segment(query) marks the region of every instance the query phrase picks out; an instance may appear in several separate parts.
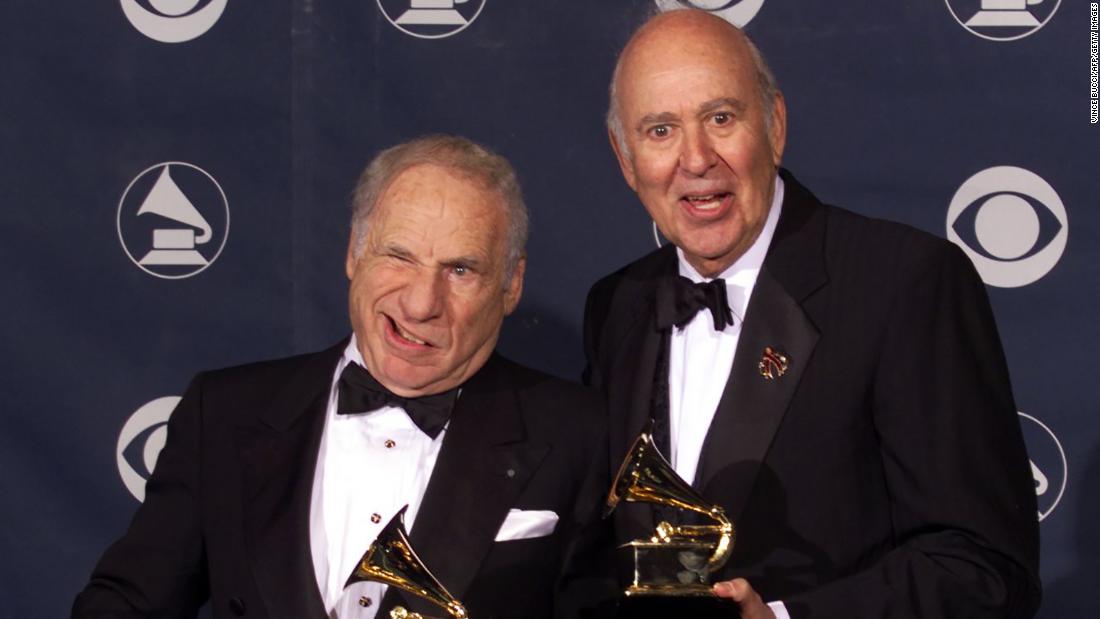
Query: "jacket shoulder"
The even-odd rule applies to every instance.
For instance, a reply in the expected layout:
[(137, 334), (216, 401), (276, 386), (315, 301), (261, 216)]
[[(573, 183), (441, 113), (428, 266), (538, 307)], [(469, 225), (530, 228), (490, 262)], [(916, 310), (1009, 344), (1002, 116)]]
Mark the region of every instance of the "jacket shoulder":
[(520, 364), (496, 354), (495, 363), (499, 364), (501, 377), (516, 394), (526, 417), (538, 424), (545, 423), (579, 433), (602, 433), (606, 422), (603, 399), (596, 390)]
[(827, 219), (826, 254), (833, 265), (831, 271), (835, 272), (841, 263), (851, 266), (857, 264), (870, 268), (898, 273), (924, 270), (939, 264), (949, 263), (965, 271), (973, 271), (973, 267), (963, 251), (956, 245), (941, 237), (907, 224), (863, 215), (835, 206), (825, 206)]
[(611, 296), (614, 291), (624, 285), (638, 284), (647, 282), (658, 276), (668, 272), (675, 267), (676, 262), (674, 245), (666, 245), (647, 254), (633, 261), (611, 273), (599, 279), (590, 289), (589, 298)]
[(346, 344), (346, 340), (326, 350), (280, 358), (254, 362), (201, 372), (195, 376), (188, 389), (189, 394), (200, 397), (203, 404), (214, 405), (223, 415), (234, 411), (261, 411), (278, 403), (286, 404), (292, 402), (305, 407), (319, 392), (330, 387), (335, 366)]

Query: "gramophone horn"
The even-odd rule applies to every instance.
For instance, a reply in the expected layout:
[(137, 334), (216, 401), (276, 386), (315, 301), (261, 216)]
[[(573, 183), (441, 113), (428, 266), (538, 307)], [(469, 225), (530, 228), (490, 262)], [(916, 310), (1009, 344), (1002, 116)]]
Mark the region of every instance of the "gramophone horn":
[(714, 535), (719, 539), (716, 548), (708, 563), (712, 570), (722, 567), (732, 550), (733, 526), (721, 506), (712, 504), (677, 474), (672, 466), (659, 452), (652, 437), (653, 421), (650, 420), (630, 448), (613, 482), (607, 498), (604, 516), (609, 515), (621, 501), (651, 503), (679, 508), (705, 515), (715, 521), (718, 525), (689, 525), (673, 526), (663, 522), (658, 533), (659, 537), (670, 535), (682, 537), (697, 537), (701, 535)]
[(437, 580), (420, 559), (410, 544), (404, 525), (404, 515), (407, 509), (407, 504), (388, 522), (368, 549), (345, 584), (345, 588), (354, 583), (367, 580), (387, 584), (424, 598), (447, 611), (454, 619), (464, 619), (468, 617), (465, 607)]

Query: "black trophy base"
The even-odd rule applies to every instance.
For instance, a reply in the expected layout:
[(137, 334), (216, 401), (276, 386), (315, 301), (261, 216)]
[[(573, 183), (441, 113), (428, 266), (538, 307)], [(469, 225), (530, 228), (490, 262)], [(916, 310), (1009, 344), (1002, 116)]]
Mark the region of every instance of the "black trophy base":
[(726, 619), (740, 619), (740, 614), (736, 605), (731, 601), (713, 597), (687, 596), (689, 597), (651, 596), (625, 596), (602, 604), (591, 613), (585, 615), (585, 619)]

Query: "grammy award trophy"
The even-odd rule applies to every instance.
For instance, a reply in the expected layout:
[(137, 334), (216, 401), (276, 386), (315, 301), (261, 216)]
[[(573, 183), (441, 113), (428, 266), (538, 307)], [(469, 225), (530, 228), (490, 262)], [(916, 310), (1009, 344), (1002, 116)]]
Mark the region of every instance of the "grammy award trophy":
[[(466, 608), (434, 577), (411, 546), (404, 524), (405, 505), (384, 527), (370, 546), (345, 584), (345, 588), (354, 583), (367, 580), (386, 584), (421, 597), (442, 608), (451, 619), (468, 619)], [(399, 606), (389, 612), (389, 619), (439, 619), (411, 611)]]
[(725, 564), (733, 548), (735, 528), (721, 506), (712, 504), (680, 477), (655, 446), (650, 422), (633, 443), (613, 482), (606, 501), (605, 518), (623, 501), (655, 504), (668, 511), (675, 509), (692, 514), (701, 514), (714, 524), (673, 524), (665, 520), (659, 523), (650, 537), (634, 540), (620, 547), (632, 555), (634, 568), (632, 581), (625, 591), (616, 617), (683, 616), (703, 617), (710, 616), (737, 617), (736, 606), (715, 596), (710, 583), (710, 576)]

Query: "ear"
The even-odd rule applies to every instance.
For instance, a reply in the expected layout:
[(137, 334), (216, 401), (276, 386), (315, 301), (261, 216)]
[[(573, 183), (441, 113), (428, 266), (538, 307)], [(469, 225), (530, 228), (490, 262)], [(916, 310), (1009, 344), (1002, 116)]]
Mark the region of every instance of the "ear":
[(782, 94), (777, 92), (772, 110), (772, 118), (770, 139), (774, 166), (779, 167), (785, 147), (786, 133), (786, 124), (787, 116), (785, 100)]
[(345, 266), (346, 270), (346, 275), (349, 280), (353, 279), (356, 265), (358, 261), (355, 256), (356, 240), (356, 235), (354, 229), (350, 236), (346, 256), (346, 262)]
[(636, 192), (636, 176), (632, 162), (624, 153), (616, 137), (610, 129), (608, 129), (608, 138), (618, 162), (626, 183)]
[(515, 269), (504, 293), (504, 315), (510, 315), (516, 308), (522, 295), (524, 277), (526, 262), (526, 256), (521, 256), (518, 261)]

